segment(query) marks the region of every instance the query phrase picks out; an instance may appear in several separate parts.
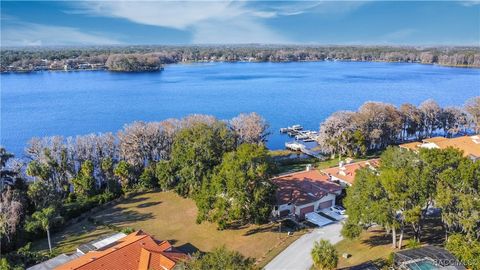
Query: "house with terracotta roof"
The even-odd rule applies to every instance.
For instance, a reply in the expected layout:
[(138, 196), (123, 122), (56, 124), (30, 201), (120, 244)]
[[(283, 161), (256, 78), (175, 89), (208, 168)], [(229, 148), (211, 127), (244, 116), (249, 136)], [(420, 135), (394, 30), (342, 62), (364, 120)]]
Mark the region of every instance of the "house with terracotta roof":
[(175, 269), (183, 261), (189, 258), (187, 254), (175, 248), (167, 241), (159, 241), (140, 230), (132, 233), (103, 248), (88, 252), (84, 255), (58, 266), (53, 269), (64, 270), (114, 270), (118, 269), (127, 270), (164, 270)]
[(480, 135), (476, 135), (472, 136), (463, 136), (454, 138), (436, 137), (425, 139), (420, 142), (413, 142), (399, 145), (400, 147), (408, 150), (417, 151), (422, 148), (433, 149), (444, 149), (450, 147), (456, 148), (462, 151), (464, 156), (469, 158), (475, 161), (480, 159)]
[(305, 214), (334, 206), (335, 202), (336, 196), (341, 194), (342, 188), (339, 184), (330, 181), (328, 176), (318, 170), (309, 167), (304, 171), (277, 176), (271, 180), (277, 186), (276, 197), (277, 202), (272, 215), (283, 217), (291, 215), (298, 219), (304, 219)]
[(349, 163), (349, 161), (341, 162), (340, 161), (339, 166), (325, 169), (321, 170), (324, 174), (328, 175), (331, 181), (339, 183), (343, 187), (351, 186), (354, 182), (357, 169), (358, 170), (364, 168), (368, 168), (374, 170), (379, 166), (379, 159), (372, 159), (353, 163)]

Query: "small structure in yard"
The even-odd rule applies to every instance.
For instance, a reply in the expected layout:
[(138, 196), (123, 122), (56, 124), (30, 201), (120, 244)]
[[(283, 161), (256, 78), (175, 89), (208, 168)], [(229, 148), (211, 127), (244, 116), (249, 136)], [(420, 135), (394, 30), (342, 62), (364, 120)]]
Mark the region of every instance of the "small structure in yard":
[(396, 268), (403, 269), (419, 270), (424, 269), (437, 269), (462, 270), (466, 269), (461, 262), (456, 259), (453, 255), (446, 250), (442, 248), (434, 246), (427, 246), (419, 248), (411, 249), (396, 252), (394, 255), (394, 263)]
[(379, 268), (374, 264), (370, 261), (357, 265), (353, 266), (344, 268), (340, 268), (340, 270), (379, 270)]
[(277, 186), (276, 197), (277, 202), (272, 216), (280, 217), (293, 216), (297, 219), (304, 220), (305, 214), (321, 210), (335, 205), (335, 200), (336, 196), (341, 194), (342, 188), (340, 185), (329, 181), (329, 177), (317, 170), (310, 167), (304, 171), (300, 172), (282, 175), (276, 177), (272, 179), (273, 183)]

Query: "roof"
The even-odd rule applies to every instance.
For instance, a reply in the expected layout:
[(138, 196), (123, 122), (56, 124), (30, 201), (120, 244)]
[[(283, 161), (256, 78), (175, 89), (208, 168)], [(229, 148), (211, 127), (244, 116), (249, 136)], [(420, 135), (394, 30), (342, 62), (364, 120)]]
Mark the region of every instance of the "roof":
[(480, 157), (480, 135), (475, 135), (477, 136), (465, 136), (454, 138), (449, 139), (437, 142), (438, 147), (442, 149), (449, 147), (453, 147), (461, 150), (464, 152), (464, 156), (467, 156)]
[(351, 185), (352, 185), (355, 179), (356, 171), (362, 168), (369, 168), (373, 167), (375, 168), (379, 166), (379, 159), (372, 159), (364, 161), (347, 164), (340, 166), (328, 168), (322, 170), (325, 174), (333, 176)]
[(448, 138), (437, 136), (439, 137), (435, 137), (423, 139), (423, 142), (430, 143), (436, 143), (441, 141), (448, 140)]
[(331, 193), (335, 193), (341, 191), (341, 186), (330, 181), (328, 176), (315, 169), (283, 175), (273, 178), (272, 181), (278, 188), (276, 194), (278, 204), (283, 204), (292, 203), (296, 205), (302, 205), (316, 201)]
[(434, 246), (427, 246), (423, 247), (395, 252), (394, 256), (394, 260), (395, 264), (400, 266), (410, 264), (415, 264), (423, 260), (427, 260), (429, 259), (439, 265), (437, 269), (447, 269), (443, 267), (448, 267), (448, 269), (454, 269), (462, 270), (466, 269), (461, 262), (456, 259), (453, 255), (446, 250), (442, 248)]
[(409, 142), (411, 143), (407, 143), (399, 145), (399, 147), (411, 150), (418, 150), (421, 144), (421, 142)]
[(444, 149), (450, 147), (456, 148), (463, 151), (465, 157), (469, 157), (480, 158), (480, 135), (476, 135), (472, 136), (464, 136), (453, 138), (436, 137), (422, 140), (424, 142), (413, 142), (399, 145), (400, 147), (415, 151), (421, 148), (437, 148)]
[(67, 263), (67, 262), (77, 258), (83, 254), (77, 252), (71, 255), (61, 254), (53, 258), (43, 262), (27, 268), (27, 270), (49, 270), (54, 268), (60, 265)]
[(95, 240), (85, 244), (81, 245), (77, 248), (77, 251), (82, 252), (80, 253), (86, 254), (87, 252), (96, 250), (107, 246), (113, 243), (126, 236), (126, 234), (122, 233), (115, 233), (117, 234), (103, 236)]
[(339, 269), (341, 270), (379, 270), (379, 268), (374, 264), (370, 261), (357, 265), (343, 268)]
[(167, 241), (158, 241), (149, 235), (141, 231), (136, 231), (108, 246), (95, 251), (91, 251), (84, 255), (76, 259), (66, 263), (54, 269), (71, 270), (71, 269), (86, 270), (106, 270), (110, 269), (135, 270), (139, 269), (158, 270), (173, 269), (177, 263), (188, 258), (187, 255), (177, 250)]

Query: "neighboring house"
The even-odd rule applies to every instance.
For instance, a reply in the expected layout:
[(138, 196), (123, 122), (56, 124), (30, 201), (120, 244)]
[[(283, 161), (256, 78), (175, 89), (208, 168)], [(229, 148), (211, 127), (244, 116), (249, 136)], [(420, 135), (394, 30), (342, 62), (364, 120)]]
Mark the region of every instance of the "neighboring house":
[(434, 149), (444, 149), (450, 147), (456, 148), (463, 151), (464, 156), (469, 158), (475, 161), (480, 159), (480, 135), (475, 135), (473, 136), (464, 136), (453, 138), (436, 137), (425, 139), (420, 142), (413, 142), (399, 145), (402, 148), (417, 151), (421, 148)]
[(277, 204), (274, 209), (273, 215), (282, 217), (292, 215), (299, 219), (304, 219), (305, 214), (334, 206), (336, 196), (340, 194), (342, 190), (341, 186), (330, 181), (328, 176), (315, 169), (308, 167), (305, 171), (278, 176), (272, 179), (273, 183), (277, 186), (276, 196)]
[(354, 182), (357, 169), (365, 168), (369, 168), (375, 170), (379, 165), (379, 159), (372, 159), (353, 163), (349, 163), (349, 159), (345, 162), (339, 162), (339, 166), (320, 170), (325, 174), (329, 176), (331, 181), (339, 183), (342, 187), (351, 186)]
[(90, 251), (101, 249), (127, 236), (126, 234), (122, 233), (116, 233), (116, 234), (104, 236), (90, 242), (82, 245), (77, 248), (76, 253), (71, 255), (61, 254), (51, 259), (33, 266), (26, 270), (42, 270), (53, 269), (68, 262), (80, 257), (84, 255)]
[(466, 269), (460, 261), (456, 259), (453, 255), (444, 249), (439, 247), (433, 246), (426, 246), (423, 247), (395, 252), (394, 255), (394, 259), (395, 269), (409, 269), (413, 270), (422, 269), (429, 269), (436, 270), (434, 269), (462, 270)]
[[(141, 231), (136, 231), (101, 248), (92, 251), (88, 251), (86, 254), (74, 259), (54, 268), (60, 270), (113, 270), (117, 269), (128, 270), (164, 270), (175, 269), (181, 261), (188, 259), (188, 255), (180, 251), (174, 247), (167, 241), (157, 241), (151, 236)], [(108, 242), (104, 240), (101, 241)]]

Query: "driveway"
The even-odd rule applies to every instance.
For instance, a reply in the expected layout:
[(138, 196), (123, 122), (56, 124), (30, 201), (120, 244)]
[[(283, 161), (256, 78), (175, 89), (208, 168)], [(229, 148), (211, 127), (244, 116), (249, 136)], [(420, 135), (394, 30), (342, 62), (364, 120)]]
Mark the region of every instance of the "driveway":
[(264, 267), (265, 270), (309, 270), (313, 263), (310, 254), (312, 248), (315, 241), (322, 239), (329, 240), (333, 245), (343, 239), (340, 233), (342, 226), (342, 222), (338, 222), (323, 227), (315, 229), (311, 232), (301, 237), (289, 246)]

